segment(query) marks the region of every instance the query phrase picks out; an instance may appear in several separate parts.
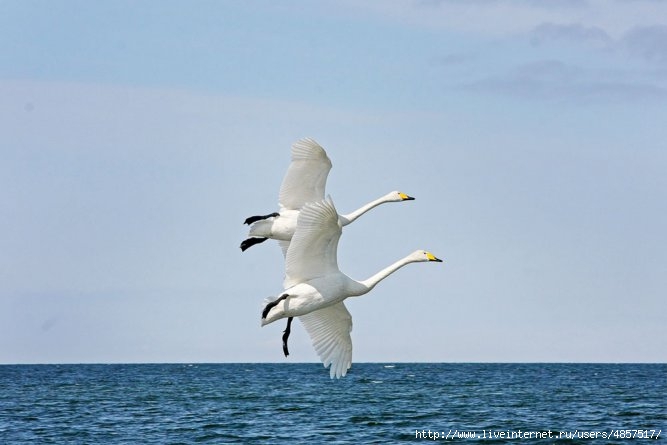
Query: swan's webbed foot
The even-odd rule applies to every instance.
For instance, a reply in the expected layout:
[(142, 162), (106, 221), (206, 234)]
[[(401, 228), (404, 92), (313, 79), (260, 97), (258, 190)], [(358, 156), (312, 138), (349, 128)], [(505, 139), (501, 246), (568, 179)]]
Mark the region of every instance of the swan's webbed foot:
[(288, 294), (283, 294), (277, 299), (267, 304), (263, 310), (262, 315), (262, 319), (266, 319), (267, 316), (271, 309), (274, 307), (289, 296)]
[(273, 217), (278, 217), (279, 213), (275, 212), (267, 215), (261, 215), (248, 217), (243, 223), (249, 225), (257, 221), (267, 219)]
[(263, 237), (252, 237), (243, 241), (240, 246), (241, 250), (244, 251), (256, 244), (262, 243), (263, 242), (267, 240), (269, 238)]
[(284, 330), (282, 338), (283, 346), (283, 351), (286, 358), (289, 354), (288, 347), (288, 343), (287, 343), (289, 336), (291, 332), (291, 325), (293, 318), (294, 317), (289, 317), (287, 321), (287, 325), (285, 330)]

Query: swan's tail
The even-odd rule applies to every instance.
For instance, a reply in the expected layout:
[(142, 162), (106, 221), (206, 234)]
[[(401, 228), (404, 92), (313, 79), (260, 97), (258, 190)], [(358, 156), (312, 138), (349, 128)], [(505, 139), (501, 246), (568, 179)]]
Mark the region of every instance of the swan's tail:
[(268, 324), (280, 318), (284, 318), (284, 315), (273, 313), (270, 317), (271, 310), (281, 302), (285, 300), (289, 295), (285, 293), (277, 297), (269, 297), (264, 300), (264, 304), (261, 315), (261, 326)]
[(250, 226), (249, 230), (248, 235), (252, 237), (270, 237), (273, 224), (273, 220), (266, 219), (268, 220), (260, 220), (256, 221)]

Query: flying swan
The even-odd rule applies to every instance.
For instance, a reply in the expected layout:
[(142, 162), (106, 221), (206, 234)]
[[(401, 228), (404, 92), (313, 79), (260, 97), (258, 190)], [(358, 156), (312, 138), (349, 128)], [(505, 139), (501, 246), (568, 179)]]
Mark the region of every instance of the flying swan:
[[(279, 240), (284, 255), (296, 228), (299, 211), (307, 203), (316, 202), (324, 199), (326, 182), (332, 164), (325, 151), (316, 141), (310, 138), (303, 138), (292, 144), (291, 161), (282, 183), (279, 194), (279, 211), (269, 214), (248, 217), (244, 223), (250, 225), (249, 237), (241, 243), (240, 248), (244, 251), (254, 245), (265, 241), (269, 238)], [(349, 224), (371, 209), (383, 203), (413, 200), (415, 199), (399, 191), (393, 191), (371, 202), (348, 214), (339, 216), (343, 226)]]
[(429, 252), (418, 250), (382, 270), (368, 279), (361, 281), (353, 280), (339, 270), (337, 262), (337, 249), (342, 230), (342, 224), (330, 196), (328, 199), (306, 205), (301, 209), (296, 230), (286, 253), (284, 289), (279, 296), (266, 304), (261, 315), (262, 326), (283, 318), (289, 318), (283, 337), (283, 351), (287, 355), (287, 342), (293, 317), (299, 317), (310, 337), (314, 347), (325, 367), (330, 367), (330, 378), (345, 376), (351, 365), (352, 345), (350, 334), (352, 327), (352, 319), (343, 302), (346, 298), (363, 295), (370, 291), (382, 280), (405, 265), (414, 262), (442, 261)]

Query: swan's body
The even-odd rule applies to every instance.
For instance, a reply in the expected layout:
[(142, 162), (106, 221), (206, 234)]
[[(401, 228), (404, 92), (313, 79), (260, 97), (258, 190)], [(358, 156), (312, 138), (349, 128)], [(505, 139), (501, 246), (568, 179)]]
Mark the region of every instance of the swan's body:
[[(292, 160), (281, 185), (279, 196), (279, 211), (268, 215), (248, 217), (245, 223), (250, 225), (249, 238), (240, 243), (243, 251), (252, 246), (262, 242), (269, 238), (285, 242), (289, 242), (292, 238), (296, 229), (299, 212), (306, 203), (318, 202), (324, 199), (327, 178), (332, 165), (324, 149), (314, 139), (306, 138), (298, 141), (292, 145)], [(342, 226), (346, 225), (352, 222), (369, 210), (381, 204), (389, 202), (397, 202), (415, 199), (405, 194), (397, 191), (393, 191), (365, 205), (351, 213), (339, 216)], [(284, 254), (287, 248), (287, 243), (281, 243)]]
[[(328, 199), (304, 206), (300, 213), (296, 230), (286, 254), (286, 273), (283, 292), (266, 306), (262, 314), (262, 326), (283, 318), (299, 317), (306, 329), (325, 367), (331, 365), (330, 374), (332, 378), (344, 376), (351, 365), (352, 345), (350, 334), (352, 327), (351, 317), (343, 302), (346, 298), (365, 294), (375, 287), (379, 282), (403, 266), (412, 262), (441, 261), (427, 251), (419, 250), (387, 267), (366, 280), (356, 281), (341, 272), (337, 264), (337, 248), (342, 229), (342, 223), (332, 201)], [(289, 324), (283, 342), (289, 334)]]

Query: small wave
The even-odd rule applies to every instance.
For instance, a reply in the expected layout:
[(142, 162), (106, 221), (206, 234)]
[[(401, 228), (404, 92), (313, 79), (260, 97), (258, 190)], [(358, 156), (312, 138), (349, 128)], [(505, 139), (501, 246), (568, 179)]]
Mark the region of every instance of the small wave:
[(363, 424), (369, 426), (380, 425), (381, 423), (376, 418), (364, 415), (355, 415), (350, 417), (350, 421), (355, 424)]
[(306, 408), (302, 406), (281, 406), (276, 408), (277, 411), (286, 412), (293, 412), (302, 411)]
[[(454, 364), (361, 364), (334, 385), (319, 364), (248, 364), (194, 365), (183, 372), (180, 365), (0, 365), (0, 396), (9, 409), (0, 411), (0, 435), (3, 443), (69, 443), (110, 434), (102, 443), (134, 443), (139, 436), (144, 443), (162, 443), (166, 432), (175, 443), (244, 443), (264, 441), (273, 443), (322, 442), (325, 437), (337, 441), (343, 436), (351, 442), (366, 443), (371, 435), (378, 441), (415, 440), (415, 431), (437, 427), (501, 431), (516, 430), (523, 424), (550, 425), (585, 424), (594, 430), (624, 422), (655, 427), (667, 421), (664, 397), (665, 365), (595, 365), (603, 378), (590, 379), (590, 365), (538, 365), (547, 371), (535, 377), (536, 365)], [(636, 389), (649, 382), (656, 387), (638, 396)], [(591, 402), (590, 394), (596, 394), (595, 403)], [(484, 443), (503, 443), (487, 439)]]

